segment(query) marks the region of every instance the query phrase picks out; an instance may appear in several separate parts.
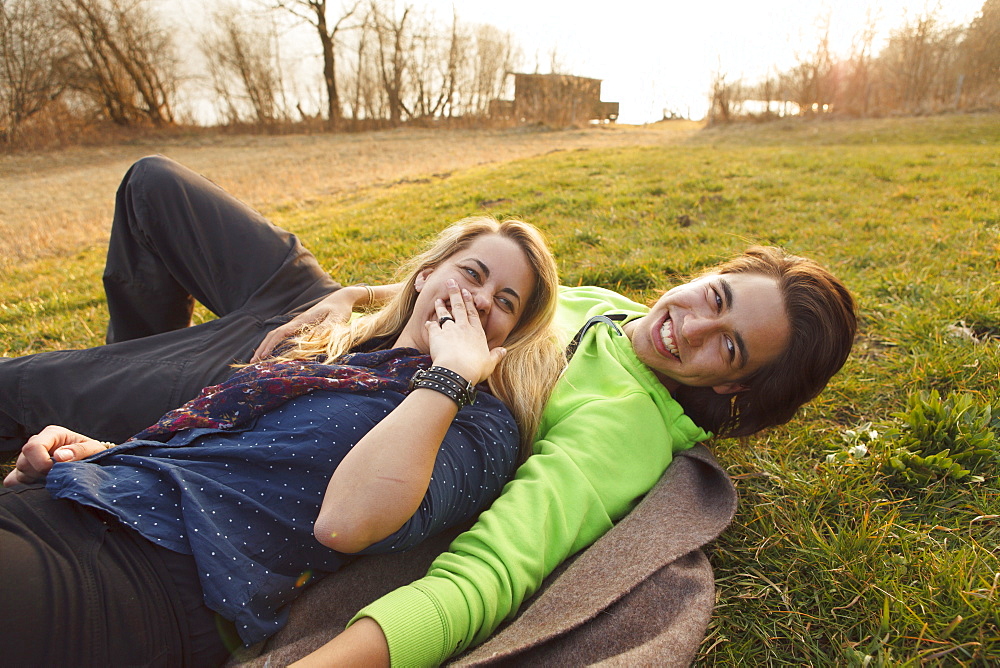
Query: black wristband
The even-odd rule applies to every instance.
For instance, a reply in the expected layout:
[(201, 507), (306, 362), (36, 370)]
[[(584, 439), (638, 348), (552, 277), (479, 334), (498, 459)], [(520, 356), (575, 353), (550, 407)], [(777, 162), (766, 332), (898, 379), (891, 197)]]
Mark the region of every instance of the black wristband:
[(460, 387), (468, 389), (470, 391), (474, 390), (474, 386), (467, 380), (464, 377), (450, 369), (443, 367), (434, 365), (427, 369), (428, 372), (444, 376), (452, 380)]
[(410, 385), (411, 390), (421, 388), (431, 389), (446, 395), (454, 401), (460, 408), (474, 404), (476, 397), (476, 388), (458, 373), (436, 365), (429, 368), (417, 370), (411, 380)]

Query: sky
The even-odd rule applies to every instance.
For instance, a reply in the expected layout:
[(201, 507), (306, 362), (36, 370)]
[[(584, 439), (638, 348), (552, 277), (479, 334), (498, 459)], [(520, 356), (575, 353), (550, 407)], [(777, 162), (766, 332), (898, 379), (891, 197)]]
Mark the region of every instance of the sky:
[[(453, 9), (464, 24), (487, 23), (510, 33), (523, 52), (522, 71), (549, 73), (553, 52), (561, 73), (602, 79), (602, 100), (620, 103), (620, 123), (639, 124), (661, 120), (666, 111), (698, 120), (708, 107), (708, 90), (715, 72), (723, 73), (729, 81), (744, 78), (752, 82), (776, 70), (783, 71), (795, 65), (797, 55), (812, 52), (819, 40), (821, 17), (830, 16), (831, 45), (836, 55), (847, 55), (853, 38), (865, 24), (870, 6), (882, 39), (910, 18), (937, 7), (944, 21), (966, 26), (980, 12), (984, 0), (714, 0), (604, 0), (396, 0), (397, 9), (410, 3), (443, 26), (450, 26)], [(193, 30), (213, 0), (167, 0), (166, 5), (182, 10)], [(301, 33), (297, 41), (312, 49), (312, 33)], [(318, 85), (297, 94), (315, 97)], [(332, 9), (350, 0), (330, 0)], [(305, 107), (318, 106), (319, 100), (305, 100)], [(241, 0), (249, 4), (262, 0)]]

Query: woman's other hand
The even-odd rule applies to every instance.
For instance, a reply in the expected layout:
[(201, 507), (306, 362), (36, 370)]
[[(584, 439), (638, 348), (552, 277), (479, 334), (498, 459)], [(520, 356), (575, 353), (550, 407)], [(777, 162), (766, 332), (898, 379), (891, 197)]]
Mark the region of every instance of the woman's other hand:
[(368, 299), (368, 291), (362, 286), (350, 286), (337, 290), (291, 320), (269, 332), (259, 345), (250, 361), (257, 362), (269, 356), (275, 347), (285, 339), (294, 335), (306, 327), (330, 318), (335, 322), (348, 322), (355, 305)]
[(448, 286), (451, 309), (441, 300), (437, 300), (435, 309), (439, 320), (426, 323), (432, 360), (435, 365), (442, 366), (458, 373), (475, 386), (489, 377), (507, 351), (501, 347), (490, 349), (487, 338), (471, 293), (466, 289), (459, 290), (458, 284), (449, 278)]
[(401, 283), (378, 286), (366, 286), (360, 285), (344, 287), (332, 293), (288, 322), (269, 332), (259, 345), (250, 361), (257, 362), (269, 356), (277, 345), (287, 338), (295, 335), (304, 328), (329, 318), (334, 322), (348, 322), (355, 307), (377, 307), (384, 303), (400, 291)]
[(80, 460), (107, 449), (109, 445), (62, 427), (53, 425), (47, 427), (37, 434), (29, 438), (23, 447), (17, 459), (15, 468), (4, 480), (4, 486), (9, 487), (19, 484), (33, 483), (45, 477), (55, 463)]

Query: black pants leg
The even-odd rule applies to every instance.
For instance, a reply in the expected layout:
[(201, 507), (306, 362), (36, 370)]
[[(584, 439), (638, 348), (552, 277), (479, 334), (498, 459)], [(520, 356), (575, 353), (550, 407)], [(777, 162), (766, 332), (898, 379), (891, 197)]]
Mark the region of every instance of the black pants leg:
[[(49, 424), (60, 424), (102, 440), (120, 441), (155, 422), (164, 413), (195, 396), (202, 387), (220, 382), (229, 375), (231, 363), (247, 360), (266, 332), (338, 288), (294, 235), (269, 223), (259, 214), (206, 179), (164, 157), (143, 158), (128, 171), (119, 189), (104, 279), (110, 315), (107, 345), (88, 350), (47, 352), (20, 358), (0, 359), (0, 451), (18, 450), (24, 439)], [(204, 304), (220, 318), (195, 327), (188, 327), (194, 298)]]
[(103, 279), (110, 317), (108, 343), (123, 341), (188, 327), (194, 299), (220, 317), (241, 309), (249, 309), (267, 317), (282, 314), (316, 295), (323, 296), (337, 287), (295, 236), (279, 228), (211, 182), (167, 158), (158, 156), (140, 159), (125, 176), (117, 194), (115, 213)]
[(53, 499), (40, 485), (0, 490), (0, 643), (4, 665), (24, 667), (71, 666), (160, 666), (167, 668), (190, 666), (217, 666), (229, 655), (214, 612), (205, 606), (194, 559), (156, 546), (109, 516), (69, 500)]

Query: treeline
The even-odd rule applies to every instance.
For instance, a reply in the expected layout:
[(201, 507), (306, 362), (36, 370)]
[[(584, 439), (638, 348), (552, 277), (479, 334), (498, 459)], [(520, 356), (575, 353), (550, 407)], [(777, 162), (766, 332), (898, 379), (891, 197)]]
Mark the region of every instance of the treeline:
[[(221, 125), (278, 129), (303, 126), (334, 131), (398, 125), (405, 122), (485, 119), (491, 100), (502, 96), (521, 57), (511, 35), (488, 25), (465, 25), (456, 14), (443, 25), (409, 6), (399, 11), (390, 0), (355, 0), (347, 5), (321, 0), (260, 0), (252, 6), (224, 0), (217, 2), (205, 27), (179, 44), (176, 32), (155, 10), (151, 0), (0, 0), (0, 147), (41, 146), (68, 142), (90, 131), (107, 132), (107, 128), (157, 128), (194, 124), (194, 111), (187, 106), (192, 86), (211, 89), (212, 116)], [(312, 44), (302, 49), (320, 53), (322, 68), (317, 81), (307, 83), (305, 99), (295, 99), (288, 77), (301, 53), (284, 56), (282, 35), (293, 22)], [(199, 53), (184, 60), (201, 62), (205, 71), (193, 73), (182, 66), (180, 51), (194, 42)]]
[(824, 20), (816, 50), (798, 58), (794, 67), (759, 81), (728, 81), (725, 73), (715, 73), (711, 88), (710, 123), (798, 114), (834, 114), (859, 117), (1000, 109), (1000, 0), (986, 0), (979, 15), (967, 26), (957, 26), (944, 22), (937, 7), (910, 18), (892, 32), (882, 50), (875, 52), (876, 22), (871, 16), (862, 30), (856, 34), (849, 55), (840, 58), (831, 51), (829, 37), (830, 15)]

